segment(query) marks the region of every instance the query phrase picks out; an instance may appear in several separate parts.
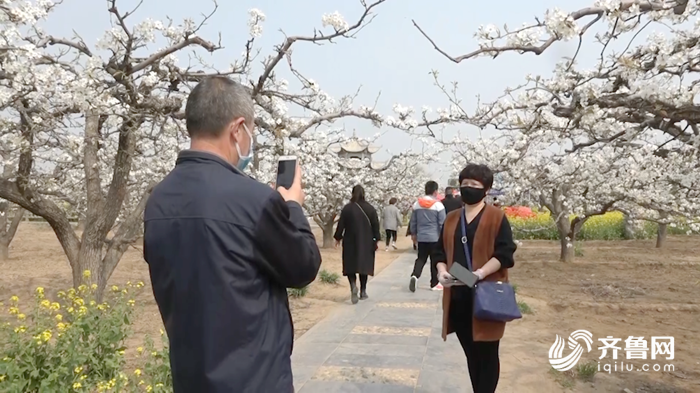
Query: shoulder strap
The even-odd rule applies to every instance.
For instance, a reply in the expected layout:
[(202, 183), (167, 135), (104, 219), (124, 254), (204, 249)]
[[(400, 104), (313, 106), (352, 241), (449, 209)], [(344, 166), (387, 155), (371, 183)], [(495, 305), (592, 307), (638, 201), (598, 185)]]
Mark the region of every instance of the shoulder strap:
[(371, 221), (366, 213), (359, 203), (355, 202), (354, 204), (358, 207), (366, 218), (368, 223), (369, 223), (370, 227), (370, 228), (372, 227), (371, 222)]
[(466, 225), (466, 216), (465, 218), (466, 213), (465, 208), (460, 209), (460, 213), (461, 211), (460, 218), (460, 222), (462, 234), (461, 241), (465, 254), (468, 267), (470, 271), (473, 271), (471, 256), (469, 251), (468, 244)]

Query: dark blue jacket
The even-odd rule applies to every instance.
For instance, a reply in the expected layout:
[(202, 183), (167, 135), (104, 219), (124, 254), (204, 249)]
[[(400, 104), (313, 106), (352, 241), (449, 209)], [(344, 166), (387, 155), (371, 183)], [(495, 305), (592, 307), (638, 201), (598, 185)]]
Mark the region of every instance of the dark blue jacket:
[(175, 393), (251, 392), (293, 392), (293, 384), (290, 357), (293, 343), (293, 329), (286, 288), (302, 288), (314, 280), (320, 267), (321, 257), (314, 237), (300, 205), (294, 202), (285, 202), (279, 193), (245, 175), (219, 157), (204, 152), (184, 151), (178, 157), (176, 167), (152, 192), (144, 212), (144, 258), (148, 262), (154, 294), (170, 341), (170, 357)]

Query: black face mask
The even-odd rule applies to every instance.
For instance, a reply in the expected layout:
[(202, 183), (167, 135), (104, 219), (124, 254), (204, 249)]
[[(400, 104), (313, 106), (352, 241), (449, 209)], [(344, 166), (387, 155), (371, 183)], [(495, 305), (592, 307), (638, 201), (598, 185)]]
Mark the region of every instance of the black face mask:
[(478, 203), (484, 199), (486, 195), (486, 190), (482, 188), (477, 188), (465, 186), (460, 188), (461, 198), (464, 203), (468, 205), (474, 205)]

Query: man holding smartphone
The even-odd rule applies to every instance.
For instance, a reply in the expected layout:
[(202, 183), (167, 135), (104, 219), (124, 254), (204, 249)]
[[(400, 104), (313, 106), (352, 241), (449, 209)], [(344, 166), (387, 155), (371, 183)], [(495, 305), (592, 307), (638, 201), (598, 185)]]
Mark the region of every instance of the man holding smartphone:
[(225, 77), (203, 79), (192, 91), (186, 104), (186, 126), (191, 139), (191, 148), (180, 153), (174, 169), (152, 192), (144, 213), (144, 258), (148, 262), (154, 294), (170, 341), (170, 359), (175, 393), (262, 392), (294, 392), (290, 358), (294, 335), (286, 288), (303, 288), (314, 280), (320, 267), (321, 257), (313, 234), (301, 208), (305, 198), (301, 184), (301, 169), (296, 165), (290, 187), (274, 189), (247, 176), (243, 171), (252, 159), (254, 150), (254, 108), (252, 99), (245, 87)]

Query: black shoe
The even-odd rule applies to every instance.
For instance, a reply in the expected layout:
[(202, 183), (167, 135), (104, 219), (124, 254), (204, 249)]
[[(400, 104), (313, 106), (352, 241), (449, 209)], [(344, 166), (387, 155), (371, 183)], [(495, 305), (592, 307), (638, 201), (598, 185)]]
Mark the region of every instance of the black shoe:
[(363, 300), (369, 299), (368, 298), (368, 294), (367, 296), (366, 290), (362, 290), (360, 293), (360, 298), (358, 299)]
[(410, 279), (409, 285), (409, 289), (411, 292), (415, 292), (416, 289), (417, 279), (415, 276), (412, 276)]
[(351, 285), (351, 300), (352, 304), (357, 304), (359, 300), (358, 297), (358, 293), (357, 288), (355, 285)]

